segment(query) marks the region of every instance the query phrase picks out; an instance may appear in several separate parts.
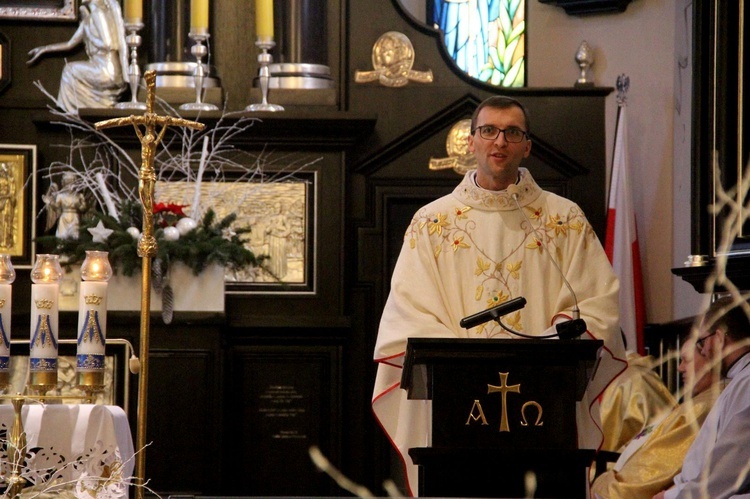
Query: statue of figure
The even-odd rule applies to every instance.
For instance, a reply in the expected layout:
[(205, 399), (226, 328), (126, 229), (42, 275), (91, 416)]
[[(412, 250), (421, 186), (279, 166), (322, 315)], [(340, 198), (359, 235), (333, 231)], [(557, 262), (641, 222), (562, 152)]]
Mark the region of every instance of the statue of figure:
[(273, 211), (269, 217), (267, 227), (265, 231), (268, 238), (268, 249), (269, 259), (267, 263), (267, 267), (274, 277), (281, 280), (288, 272), (287, 257), (289, 239), (291, 231), (284, 207), (280, 202), (276, 202), (273, 207)]
[(78, 108), (113, 107), (120, 95), (127, 87), (128, 55), (121, 9), (117, 0), (82, 0), (80, 25), (69, 41), (34, 48), (29, 53), (30, 58), (26, 64), (32, 64), (44, 53), (70, 50), (84, 42), (88, 60), (68, 62), (63, 69), (57, 103), (65, 112), (76, 113)]
[(62, 187), (58, 188), (57, 184), (52, 182), (48, 190), (47, 194), (42, 196), (47, 212), (47, 224), (46, 229), (50, 230), (57, 221), (56, 236), (62, 239), (77, 239), (79, 232), (79, 225), (80, 215), (86, 208), (86, 201), (83, 194), (75, 190), (74, 184), (76, 177), (74, 173), (70, 172), (65, 172), (62, 177)]
[(15, 242), (14, 233), (14, 226), (15, 210), (17, 201), (16, 196), (16, 181), (14, 177), (11, 165), (6, 162), (0, 162), (0, 247), (5, 248), (12, 248)]

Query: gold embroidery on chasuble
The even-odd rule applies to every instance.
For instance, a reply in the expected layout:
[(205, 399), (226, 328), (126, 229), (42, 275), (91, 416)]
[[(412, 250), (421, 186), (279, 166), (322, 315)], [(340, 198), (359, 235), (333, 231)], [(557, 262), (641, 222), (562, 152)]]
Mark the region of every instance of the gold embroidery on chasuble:
[[(563, 269), (570, 263), (564, 261), (570, 247), (580, 244), (570, 239), (584, 237), (586, 245), (589, 237), (596, 237), (580, 209), (567, 201), (559, 202), (556, 196), (544, 193), (527, 172), (522, 171), (518, 192), (518, 204), (506, 191), (492, 192), (477, 187), (469, 176), (454, 190), (452, 198), (445, 198), (434, 204), (429, 204), (416, 213), (406, 231), (405, 238), (411, 250), (431, 250), (438, 274), (442, 276), (447, 290), (458, 286), (465, 289), (454, 296), (463, 302), (456, 304), (457, 310), (468, 314), (483, 308), (490, 308), (539, 288), (533, 284), (537, 273), (527, 269), (544, 269), (550, 264), (546, 250)], [(491, 321), (473, 329), (470, 334), (490, 337), (506, 333), (498, 325)], [(503, 323), (516, 331), (524, 331), (523, 310), (504, 317)]]

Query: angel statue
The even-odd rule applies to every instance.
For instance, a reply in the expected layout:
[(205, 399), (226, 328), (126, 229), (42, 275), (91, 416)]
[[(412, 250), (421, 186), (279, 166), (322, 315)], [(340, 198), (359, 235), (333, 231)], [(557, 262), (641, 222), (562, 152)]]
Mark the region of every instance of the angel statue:
[(46, 194), (42, 196), (47, 214), (47, 222), (45, 230), (49, 231), (57, 224), (55, 236), (62, 239), (78, 239), (80, 214), (86, 210), (86, 201), (84, 195), (75, 189), (74, 184), (76, 177), (75, 173), (66, 172), (62, 175), (61, 188), (55, 182), (51, 183)]
[(70, 40), (34, 48), (29, 53), (27, 64), (31, 65), (42, 55), (49, 52), (69, 51), (84, 42), (88, 60), (67, 62), (63, 70), (57, 101), (58, 106), (67, 112), (76, 114), (78, 108), (90, 108), (113, 107), (120, 95), (127, 87), (128, 55), (121, 9), (117, 0), (82, 0), (80, 25)]

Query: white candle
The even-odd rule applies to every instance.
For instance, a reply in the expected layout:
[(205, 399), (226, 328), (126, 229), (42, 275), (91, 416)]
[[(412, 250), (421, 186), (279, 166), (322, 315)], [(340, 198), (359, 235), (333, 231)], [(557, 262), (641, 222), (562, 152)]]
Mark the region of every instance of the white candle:
[[(59, 308), (58, 301), (59, 285), (55, 283), (36, 283), (32, 285), (31, 330), (31, 347), (32, 370), (44, 371), (57, 369), (58, 335), (58, 322)], [(34, 367), (38, 364), (38, 370)]]
[(0, 389), (6, 388), (10, 381), (9, 377), (10, 363), (11, 316), (11, 309), (12, 289), (11, 284), (15, 278), (15, 272), (11, 262), (10, 255), (3, 253), (0, 257)]
[(109, 263), (107, 251), (86, 251), (86, 257), (81, 268), (81, 274), (83, 281), (80, 286), (79, 311), (77, 342), (77, 363), (78, 385), (83, 387), (102, 386), (104, 369), (105, 355), (107, 307), (107, 282), (112, 275), (112, 269)]
[[(79, 315), (78, 326), (78, 368), (87, 367), (103, 367), (103, 359), (105, 351), (106, 330), (107, 292), (108, 282), (88, 282), (84, 281), (80, 285)], [(90, 359), (82, 358), (87, 356), (96, 356)]]
[(31, 272), (32, 287), (31, 292), (31, 299), (30, 364), (29, 369), (31, 376), (30, 382), (31, 386), (44, 387), (44, 391), (54, 388), (57, 383), (58, 351), (59, 281), (63, 274), (58, 255), (41, 254), (37, 256), (35, 265)]

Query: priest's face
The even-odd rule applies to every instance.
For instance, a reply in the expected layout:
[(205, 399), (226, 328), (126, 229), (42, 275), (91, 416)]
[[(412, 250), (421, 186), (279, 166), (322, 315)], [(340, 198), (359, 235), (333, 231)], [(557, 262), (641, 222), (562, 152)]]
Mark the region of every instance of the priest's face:
[(469, 150), (475, 155), (477, 162), (477, 182), (483, 188), (493, 190), (501, 190), (516, 182), (520, 165), (524, 158), (528, 157), (531, 149), (531, 142), (526, 134), (519, 142), (512, 142), (508, 141), (505, 133), (499, 133), (494, 140), (483, 138), (478, 128), (490, 126), (501, 130), (516, 129), (525, 132), (527, 127), (522, 109), (515, 106), (506, 108), (498, 108), (486, 107), (482, 108), (477, 116), (475, 132), (468, 137)]

